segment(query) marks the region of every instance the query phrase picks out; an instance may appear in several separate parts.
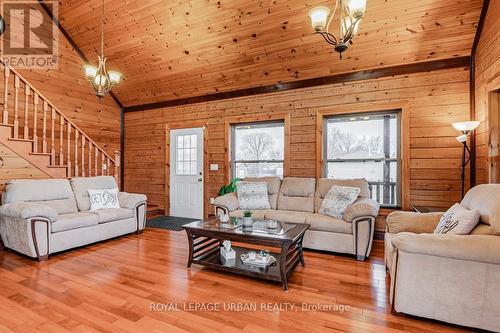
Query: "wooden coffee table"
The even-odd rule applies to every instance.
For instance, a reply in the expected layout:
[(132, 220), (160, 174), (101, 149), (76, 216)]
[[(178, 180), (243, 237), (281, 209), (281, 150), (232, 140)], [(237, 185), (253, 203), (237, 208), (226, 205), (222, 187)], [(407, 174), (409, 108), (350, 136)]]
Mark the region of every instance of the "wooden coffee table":
[[(183, 226), (187, 233), (189, 244), (189, 256), (187, 265), (189, 269), (193, 263), (224, 271), (252, 277), (281, 282), (284, 290), (288, 291), (287, 279), (295, 269), (299, 262), (305, 267), (302, 244), (305, 233), (310, 225), (302, 224), (280, 223), (280, 227), (287, 231), (282, 234), (275, 234), (247, 229), (242, 226), (233, 229), (221, 228), (218, 219), (214, 217), (207, 220), (190, 223)], [(225, 239), (235, 242), (273, 247), (282, 249), (279, 253), (271, 252), (277, 261), (275, 265), (264, 267), (254, 266), (243, 264), (240, 259), (240, 254), (255, 250), (242, 246), (232, 246), (236, 253), (236, 260), (224, 261), (220, 256), (220, 246)]]

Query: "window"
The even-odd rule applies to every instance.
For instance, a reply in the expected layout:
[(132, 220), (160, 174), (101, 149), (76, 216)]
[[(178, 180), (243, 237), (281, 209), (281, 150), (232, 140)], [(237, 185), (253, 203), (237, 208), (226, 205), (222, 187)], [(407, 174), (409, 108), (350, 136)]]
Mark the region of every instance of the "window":
[(256, 177), (273, 176), (283, 177), (284, 161), (284, 122), (279, 122), (264, 122), (248, 124), (240, 124), (232, 126), (232, 147), (231, 151), (232, 169), (232, 178)]
[(177, 155), (176, 168), (176, 175), (196, 175), (197, 171), (197, 136), (189, 134), (190, 135), (181, 135), (177, 136), (177, 142), (176, 151)]
[(377, 200), (381, 205), (391, 207), (400, 206), (401, 199), (400, 180), (400, 126), (399, 113), (395, 111), (390, 112), (336, 116), (325, 118), (324, 155), (324, 174), (329, 178), (345, 179), (352, 178), (365, 178), (368, 182), (372, 199)]

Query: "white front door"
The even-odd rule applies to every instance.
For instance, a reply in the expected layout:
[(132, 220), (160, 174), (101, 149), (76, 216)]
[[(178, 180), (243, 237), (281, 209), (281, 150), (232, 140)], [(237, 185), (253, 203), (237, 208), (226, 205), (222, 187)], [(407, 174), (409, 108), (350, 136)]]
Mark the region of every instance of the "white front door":
[(192, 128), (186, 129), (170, 130), (170, 216), (203, 219), (203, 154), (204, 133), (203, 128)]

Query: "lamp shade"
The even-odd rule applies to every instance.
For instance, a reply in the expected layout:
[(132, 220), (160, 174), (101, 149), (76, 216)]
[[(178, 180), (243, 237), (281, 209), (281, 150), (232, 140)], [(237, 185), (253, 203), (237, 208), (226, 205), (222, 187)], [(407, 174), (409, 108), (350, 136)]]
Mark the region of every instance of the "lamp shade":
[(463, 122), (458, 122), (452, 123), (453, 128), (459, 131), (465, 132), (469, 132), (472, 131), (478, 127), (480, 123), (479, 121), (465, 121)]
[(84, 68), (86, 78), (91, 80), (96, 77), (97, 71), (98, 69), (94, 66), (90, 65), (85, 65)]
[(114, 71), (109, 71), (108, 74), (111, 84), (116, 85), (118, 85), (120, 82), (122, 74), (120, 72)]
[(467, 141), (467, 137), (469, 137), (465, 134), (463, 134), (458, 136), (457, 135), (456, 139), (458, 142), (463, 143)]
[(366, 8), (366, 0), (349, 0), (347, 4), (347, 7), (350, 15), (355, 19), (360, 18), (364, 15)]
[(309, 12), (309, 16), (311, 20), (311, 23), (313, 27), (316, 31), (320, 31), (324, 29), (326, 27), (328, 16), (330, 12), (329, 8), (324, 6), (319, 6), (312, 8)]

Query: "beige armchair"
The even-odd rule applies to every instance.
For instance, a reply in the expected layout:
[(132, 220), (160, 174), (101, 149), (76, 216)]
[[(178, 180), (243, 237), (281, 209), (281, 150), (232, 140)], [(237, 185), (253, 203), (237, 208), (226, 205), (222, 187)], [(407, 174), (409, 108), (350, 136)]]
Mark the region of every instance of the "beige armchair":
[(391, 300), (394, 312), (407, 314), (434, 319), (465, 326), (495, 331), (500, 331), (500, 304), (498, 296), (500, 291), (500, 184), (478, 185), (468, 192), (461, 204), (468, 209), (478, 209), (481, 215), (479, 224), (470, 235), (438, 235), (433, 233), (443, 213), (434, 213), (422, 214), (410, 212), (393, 212), (387, 218), (387, 231), (385, 235), (385, 262), (391, 278)]

